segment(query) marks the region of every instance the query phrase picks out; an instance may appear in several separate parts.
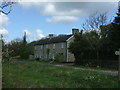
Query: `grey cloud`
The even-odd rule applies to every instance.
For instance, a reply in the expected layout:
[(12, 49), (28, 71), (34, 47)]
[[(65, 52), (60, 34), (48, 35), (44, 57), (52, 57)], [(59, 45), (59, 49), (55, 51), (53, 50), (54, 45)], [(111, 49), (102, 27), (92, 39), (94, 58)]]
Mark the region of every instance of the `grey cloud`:
[[(114, 10), (117, 5), (117, 2), (51, 2), (47, 3), (39, 2), (38, 3), (34, 3), (34, 5), (36, 5), (40, 12), (40, 14), (47, 16), (52, 16), (51, 17), (51, 20), (50, 17), (49, 18), (49, 21), (52, 20), (52, 22), (54, 22), (53, 20), (58, 20), (57, 17), (54, 18), (56, 19), (53, 19), (53, 16), (69, 16), (78, 18), (78, 17), (80, 18), (86, 16), (84, 17), (88, 17), (90, 15), (94, 14), (96, 12), (100, 13), (111, 12)], [(66, 20), (62, 19), (64, 23), (64, 21)], [(33, 3), (32, 5), (31, 3), (32, 7), (33, 7)]]
[(105, 12), (109, 12), (113, 10), (117, 4), (118, 3), (108, 2), (65, 2), (61, 3), (62, 2), (58, 3), (53, 3), (53, 4), (58, 12), (62, 12), (61, 11), (65, 12), (73, 10), (78, 10), (83, 13), (79, 13), (78, 17), (79, 16), (82, 16), (89, 15), (93, 14), (95, 12), (104, 13)]

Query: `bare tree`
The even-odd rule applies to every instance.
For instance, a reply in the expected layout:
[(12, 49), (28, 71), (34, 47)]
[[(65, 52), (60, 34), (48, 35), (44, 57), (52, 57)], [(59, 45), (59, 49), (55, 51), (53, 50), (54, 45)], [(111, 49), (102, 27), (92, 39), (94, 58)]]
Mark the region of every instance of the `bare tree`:
[[(17, 2), (13, 2), (9, 0), (7, 1), (1, 2), (0, 5), (0, 13), (2, 13), (6, 15), (8, 15), (12, 10), (13, 3), (14, 4)], [(5, 11), (5, 8), (9, 8), (8, 11)]]
[(99, 29), (101, 25), (106, 25), (111, 22), (111, 19), (108, 19), (107, 14), (107, 13), (100, 14), (96, 12), (96, 13), (88, 17), (85, 22), (82, 26), (84, 30), (92, 30)]

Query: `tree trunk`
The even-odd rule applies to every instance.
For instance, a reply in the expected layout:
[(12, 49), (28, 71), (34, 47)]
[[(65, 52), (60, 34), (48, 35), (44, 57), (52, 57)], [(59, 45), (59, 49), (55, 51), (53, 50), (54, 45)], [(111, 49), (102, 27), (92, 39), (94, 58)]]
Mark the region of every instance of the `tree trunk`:
[[(118, 79), (120, 83), (120, 54), (119, 56), (119, 66), (118, 64), (119, 68), (118, 73)], [(119, 51), (120, 53), (120, 50)]]
[(97, 49), (97, 65), (100, 65), (99, 56), (99, 51)]

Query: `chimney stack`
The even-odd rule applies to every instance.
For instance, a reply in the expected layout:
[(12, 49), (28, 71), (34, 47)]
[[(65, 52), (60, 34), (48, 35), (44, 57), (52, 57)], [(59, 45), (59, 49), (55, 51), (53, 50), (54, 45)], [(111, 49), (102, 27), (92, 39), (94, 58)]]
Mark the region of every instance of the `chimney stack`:
[(72, 34), (74, 35), (79, 33), (79, 29), (74, 29), (76, 28), (72, 29)]
[(49, 37), (50, 39), (54, 37), (54, 35), (53, 34), (49, 34)]

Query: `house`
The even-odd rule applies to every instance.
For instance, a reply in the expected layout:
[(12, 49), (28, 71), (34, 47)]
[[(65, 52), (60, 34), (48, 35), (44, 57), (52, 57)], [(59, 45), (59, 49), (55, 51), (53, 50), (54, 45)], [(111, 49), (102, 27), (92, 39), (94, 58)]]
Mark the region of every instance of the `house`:
[(70, 44), (74, 39), (74, 35), (77, 33), (79, 33), (79, 29), (72, 29), (72, 34), (68, 35), (61, 35), (54, 37), (54, 36), (53, 34), (49, 34), (49, 38), (39, 40), (34, 46), (34, 57), (37, 59), (44, 60), (48, 60), (53, 59), (57, 60), (61, 62), (74, 62), (75, 59), (73, 54), (69, 52), (68, 48)]

